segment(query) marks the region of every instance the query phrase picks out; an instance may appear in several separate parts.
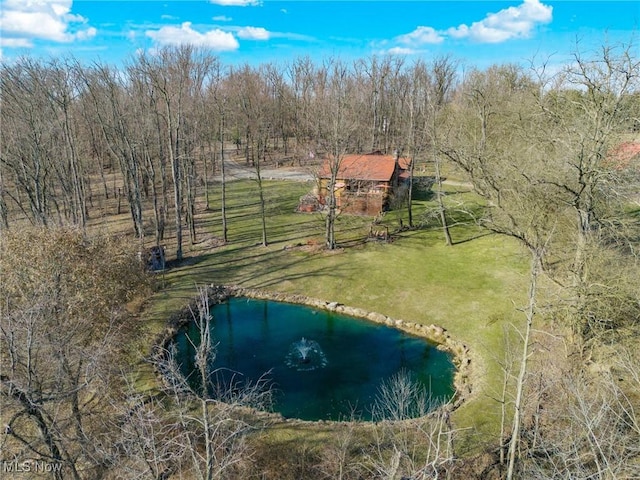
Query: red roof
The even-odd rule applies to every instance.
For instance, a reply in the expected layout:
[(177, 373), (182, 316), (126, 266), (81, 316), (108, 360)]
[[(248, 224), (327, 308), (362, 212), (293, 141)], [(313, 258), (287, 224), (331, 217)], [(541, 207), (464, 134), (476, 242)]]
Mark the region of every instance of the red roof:
[[(384, 182), (390, 181), (394, 173), (396, 164), (395, 157), (391, 155), (373, 154), (362, 154), (358, 155), (345, 155), (340, 162), (337, 179), (380, 181)], [(329, 160), (326, 160), (323, 165), (319, 173), (320, 178), (330, 178), (331, 174)], [(408, 165), (409, 160), (405, 158), (399, 158), (399, 166)]]

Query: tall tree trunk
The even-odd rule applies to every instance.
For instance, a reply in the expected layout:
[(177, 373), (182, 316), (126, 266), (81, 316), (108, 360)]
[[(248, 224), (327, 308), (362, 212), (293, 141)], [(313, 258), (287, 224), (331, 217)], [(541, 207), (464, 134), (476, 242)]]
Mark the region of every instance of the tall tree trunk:
[(187, 163), (188, 169), (185, 180), (186, 180), (187, 216), (187, 221), (189, 229), (190, 240), (191, 244), (195, 244), (197, 240), (196, 237), (195, 212), (196, 184), (195, 186), (195, 159), (191, 158)]
[(415, 161), (416, 159), (414, 155), (411, 159), (411, 162), (409, 166), (409, 174), (407, 198), (407, 206), (408, 224), (412, 229), (414, 225), (413, 220), (413, 211), (412, 207), (413, 203), (412, 201), (413, 193), (413, 185), (414, 177)]
[(162, 229), (163, 231), (162, 222), (163, 222), (161, 208), (159, 204), (159, 200), (160, 198), (157, 185), (157, 176), (155, 167), (151, 156), (147, 147), (144, 148), (145, 163), (147, 167), (147, 172), (149, 173), (154, 216), (155, 244), (159, 246), (162, 239)]
[(181, 183), (181, 168), (178, 159), (174, 157), (172, 160), (172, 176), (174, 184), (174, 199), (175, 217), (176, 239), (176, 260), (181, 261), (183, 257), (182, 240), (182, 198), (180, 181)]
[[(208, 141), (207, 144), (209, 152), (204, 152), (204, 146), (201, 146), (201, 155), (203, 159), (203, 167), (204, 171), (203, 175), (203, 179), (205, 195), (205, 210), (210, 211), (209, 181), (209, 173), (208, 164), (207, 160), (212, 149), (212, 145), (210, 141)], [(215, 149), (215, 143), (213, 146), (213, 164), (215, 167), (215, 158), (216, 154)]]
[(447, 246), (451, 246), (453, 244), (446, 216), (446, 211), (443, 200), (443, 187), (440, 169), (440, 160), (434, 145), (434, 161), (437, 190), (436, 195), (438, 203), (438, 208), (442, 227), (445, 238), (445, 242)]
[(5, 199), (5, 188), (3, 179), (3, 175), (1, 165), (0, 168), (0, 232), (2, 229), (9, 230), (8, 213), (8, 208)]
[[(2, 380), (3, 386), (6, 389), (2, 393), (8, 397), (14, 398), (22, 405), (27, 416), (31, 418), (36, 425), (49, 452), (51, 460), (59, 463), (63, 463), (63, 456), (54, 433), (50, 427), (46, 420), (46, 413), (43, 413), (39, 405), (40, 402), (32, 400), (29, 395), (18, 387), (12, 384), (10, 381)], [(65, 462), (71, 470), (74, 479), (80, 479), (72, 462)], [(63, 480), (64, 477), (61, 471), (54, 471), (53, 473), (55, 480)], [(16, 436), (15, 432), (10, 432), (11, 435)]]
[(164, 143), (162, 139), (161, 116), (157, 113), (155, 117), (158, 137), (157, 140), (159, 149), (158, 152), (159, 165), (160, 169), (161, 195), (162, 204), (159, 208), (159, 221), (157, 225), (157, 234), (158, 242), (162, 242), (164, 239), (165, 228), (169, 220), (169, 191), (167, 169)]
[(537, 284), (538, 278), (542, 270), (542, 252), (537, 249), (530, 249), (531, 253), (531, 264), (529, 289), (527, 305), (525, 309), (526, 323), (525, 331), (523, 337), (522, 353), (519, 372), (516, 381), (516, 396), (514, 406), (514, 412), (512, 434), (509, 446), (508, 457), (507, 480), (513, 479), (517, 451), (519, 447), (522, 416), (524, 384), (526, 380), (528, 360), (530, 353), (529, 348), (534, 318), (536, 314), (537, 290)]
[(222, 183), (221, 188), (221, 205), (222, 227), (223, 240), (225, 244), (228, 242), (228, 231), (226, 209), (226, 173), (225, 166), (224, 137), (225, 119), (224, 112), (221, 116), (220, 125), (220, 159), (221, 179)]
[(172, 176), (174, 187), (174, 202), (176, 238), (176, 260), (180, 262), (183, 258), (182, 217), (182, 169), (180, 163), (180, 143), (179, 138), (180, 130), (178, 125), (174, 131), (172, 114), (168, 99), (166, 107), (167, 113), (167, 121), (169, 144), (169, 155), (171, 163)]
[(336, 249), (335, 230), (335, 221), (337, 214), (337, 201), (335, 187), (337, 181), (338, 167), (332, 168), (331, 177), (328, 186), (328, 210), (325, 222), (325, 240), (327, 249), (332, 250)]
[(80, 226), (83, 230), (86, 228), (87, 218), (87, 208), (86, 201), (84, 180), (81, 174), (78, 162), (78, 156), (76, 150), (75, 140), (72, 135), (69, 116), (68, 107), (65, 102), (63, 106), (64, 110), (64, 124), (65, 138), (69, 154), (70, 170), (73, 189), (73, 202), (76, 219), (79, 220)]
[[(264, 247), (268, 246), (267, 232), (266, 225), (266, 207), (265, 202), (263, 185), (260, 166), (261, 162), (260, 157), (260, 148), (255, 160), (255, 168), (257, 179), (256, 179), (258, 186), (260, 205), (261, 218), (262, 236), (262, 246)], [(266, 148), (265, 144), (263, 144), (262, 148)]]
[(589, 204), (592, 202), (580, 202), (579, 199), (575, 202), (579, 204), (576, 208), (578, 224), (575, 252), (573, 264), (573, 272), (575, 279), (575, 283), (579, 285), (583, 284), (585, 280), (585, 262), (586, 250), (588, 245), (590, 232), (592, 228), (592, 216), (593, 207)]
[(135, 211), (135, 221), (137, 225), (138, 237), (141, 241), (144, 239), (144, 226), (143, 219), (142, 196), (140, 181), (140, 166), (137, 157), (138, 153), (134, 150), (131, 156), (131, 166), (133, 177), (133, 200), (132, 200)]

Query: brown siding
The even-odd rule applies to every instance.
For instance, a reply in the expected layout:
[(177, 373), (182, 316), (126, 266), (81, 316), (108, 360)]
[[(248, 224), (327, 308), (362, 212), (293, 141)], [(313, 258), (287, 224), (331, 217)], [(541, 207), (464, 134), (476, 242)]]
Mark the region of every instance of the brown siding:
[(344, 194), (340, 197), (339, 206), (343, 212), (352, 214), (361, 215), (375, 216), (381, 213), (383, 209), (383, 194), (374, 194), (352, 195)]

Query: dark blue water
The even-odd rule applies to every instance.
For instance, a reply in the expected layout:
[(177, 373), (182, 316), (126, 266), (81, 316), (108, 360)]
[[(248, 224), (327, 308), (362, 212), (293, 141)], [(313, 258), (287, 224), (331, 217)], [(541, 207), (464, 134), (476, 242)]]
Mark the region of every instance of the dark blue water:
[[(213, 322), (212, 338), (217, 347), (214, 367), (241, 373), (243, 378), (254, 382), (267, 372), (272, 385), (276, 390), (274, 409), (286, 417), (310, 420), (337, 420), (349, 418), (353, 415), (366, 420), (371, 419), (371, 408), (382, 381), (387, 381), (400, 370), (407, 370), (414, 379), (429, 389), (432, 399), (441, 402), (448, 400), (453, 394), (454, 367), (450, 355), (437, 349), (425, 340), (386, 326), (305, 306), (271, 301), (233, 298), (212, 308)], [(187, 338), (198, 339), (196, 328), (191, 324), (176, 336), (179, 361), (186, 375), (193, 369), (194, 349)], [(304, 362), (294, 346), (303, 339), (317, 347), (318, 352), (312, 352)]]

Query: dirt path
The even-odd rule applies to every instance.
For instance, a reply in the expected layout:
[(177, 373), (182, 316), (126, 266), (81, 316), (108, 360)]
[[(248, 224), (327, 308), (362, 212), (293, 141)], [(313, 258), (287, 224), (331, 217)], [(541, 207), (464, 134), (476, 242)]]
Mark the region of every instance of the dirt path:
[[(261, 168), (261, 176), (263, 180), (280, 180), (305, 181), (310, 181), (314, 180), (314, 176), (311, 172), (301, 168), (285, 167), (279, 168)], [(233, 159), (229, 158), (225, 158), (225, 175), (227, 180), (248, 179), (256, 179), (257, 175), (254, 168), (248, 167)], [(214, 180), (221, 181), (221, 175), (217, 175)]]
[[(309, 181), (313, 181), (315, 178), (314, 174), (308, 169), (303, 168), (287, 167), (274, 168), (261, 168), (261, 176), (263, 180), (283, 180), (300, 181), (304, 182)], [(228, 157), (224, 159), (225, 165), (226, 180), (251, 179), (256, 179), (257, 175), (255, 169), (235, 160)], [(471, 189), (472, 183), (452, 180), (444, 180), (443, 184), (456, 187)], [(221, 175), (215, 177), (215, 181), (221, 181)]]

